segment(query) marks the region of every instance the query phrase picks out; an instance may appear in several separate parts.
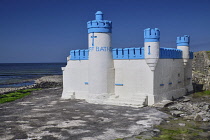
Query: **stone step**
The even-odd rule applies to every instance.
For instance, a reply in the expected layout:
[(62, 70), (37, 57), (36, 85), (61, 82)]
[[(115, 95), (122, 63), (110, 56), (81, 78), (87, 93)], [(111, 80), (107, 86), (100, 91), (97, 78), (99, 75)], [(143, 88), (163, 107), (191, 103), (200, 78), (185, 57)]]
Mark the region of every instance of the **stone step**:
[(121, 98), (113, 96), (110, 98), (109, 97), (107, 101), (104, 101), (105, 104), (120, 105), (124, 106), (128, 106), (143, 107), (144, 105), (144, 103), (146, 99), (146, 97), (136, 98)]

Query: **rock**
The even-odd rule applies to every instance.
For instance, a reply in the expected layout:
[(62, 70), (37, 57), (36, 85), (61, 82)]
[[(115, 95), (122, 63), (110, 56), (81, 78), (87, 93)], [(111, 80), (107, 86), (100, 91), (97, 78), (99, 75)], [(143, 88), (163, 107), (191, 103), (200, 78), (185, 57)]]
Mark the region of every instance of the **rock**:
[(185, 126), (187, 124), (183, 123), (178, 123), (179, 126)]
[(158, 129), (154, 129), (153, 132), (159, 133), (161, 131)]
[(182, 101), (184, 102), (189, 102), (191, 100), (187, 98)]
[(181, 117), (179, 116), (185, 112), (179, 111), (171, 111), (171, 114), (176, 117)]
[(192, 70), (193, 68), (192, 74), (193, 72), (192, 76), (192, 79), (193, 83), (194, 91), (209, 90), (210, 90), (210, 59), (209, 60), (210, 56), (209, 53), (206, 51), (202, 51), (198, 52), (195, 52), (194, 54), (194, 58), (192, 64)]
[(174, 101), (168, 100), (163, 100), (162, 102), (152, 105), (155, 107), (161, 108), (166, 107), (174, 103), (172, 102)]
[(197, 113), (194, 118), (194, 121), (202, 121), (203, 119), (200, 114)]
[(203, 118), (202, 122), (203, 121), (207, 121), (205, 122), (210, 121), (210, 118)]
[(203, 110), (208, 111), (210, 109), (210, 105), (204, 105), (202, 108)]

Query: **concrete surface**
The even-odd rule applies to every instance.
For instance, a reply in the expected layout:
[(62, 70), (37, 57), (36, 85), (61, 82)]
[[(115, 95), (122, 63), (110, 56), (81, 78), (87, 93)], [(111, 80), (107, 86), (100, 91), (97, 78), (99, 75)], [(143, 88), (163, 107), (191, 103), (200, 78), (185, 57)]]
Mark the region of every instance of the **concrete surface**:
[(83, 100), (60, 100), (62, 92), (62, 88), (56, 88), (46, 89), (34, 92), (30, 95), (22, 99), (17, 100), (13, 102), (2, 104), (0, 104), (0, 140), (33, 140), (66, 140), (109, 140), (126, 137), (131, 137), (139, 134), (140, 132), (147, 131), (152, 128), (153, 125), (160, 123), (163, 119), (168, 117), (168, 115), (159, 111), (154, 108), (147, 107), (141, 108), (137, 108), (118, 106), (104, 105), (100, 105), (92, 104), (88, 103)]

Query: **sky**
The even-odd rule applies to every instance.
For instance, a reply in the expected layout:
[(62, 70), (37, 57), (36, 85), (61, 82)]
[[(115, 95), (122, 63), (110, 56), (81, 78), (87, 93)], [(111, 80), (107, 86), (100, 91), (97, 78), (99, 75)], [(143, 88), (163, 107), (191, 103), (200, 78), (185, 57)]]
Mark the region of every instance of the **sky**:
[(29, 63), (52, 62), (66, 62), (66, 58), (69, 54), (70, 50), (81, 49), (88, 49), (88, 43), (87, 22), (95, 19), (95, 13), (98, 11), (102, 11), (104, 15), (104, 19), (112, 21), (112, 47), (115, 48), (138, 47), (143, 47), (144, 41), (143, 31), (147, 28), (160, 28), (160, 47), (175, 48), (176, 46), (176, 36), (190, 35), (191, 39), (190, 46), (190, 50), (195, 52), (197, 51), (210, 50), (210, 0), (0, 0), (0, 63)]

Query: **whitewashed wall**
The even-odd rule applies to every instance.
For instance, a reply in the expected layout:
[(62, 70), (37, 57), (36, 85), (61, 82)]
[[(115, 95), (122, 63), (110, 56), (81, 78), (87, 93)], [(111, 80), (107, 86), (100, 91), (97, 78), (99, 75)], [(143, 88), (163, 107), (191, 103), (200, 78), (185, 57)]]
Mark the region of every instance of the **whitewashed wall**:
[(155, 103), (159, 102), (163, 100), (169, 99), (170, 100), (173, 98), (177, 98), (182, 96), (185, 95), (184, 76), (184, 69), (183, 60), (181, 59), (159, 59), (158, 64), (157, 64), (154, 76), (154, 89)]
[(135, 96), (140, 96), (144, 97), (148, 95), (149, 97), (149, 101), (154, 100), (152, 99), (153, 97), (153, 72), (152, 72), (144, 59), (141, 59), (137, 60), (114, 60), (115, 74), (115, 84), (124, 84), (122, 85), (115, 85), (115, 94), (120, 96), (121, 97), (127, 97), (129, 98), (133, 96), (135, 99)]
[(80, 60), (82, 61), (76, 60), (69, 60), (66, 66), (66, 67), (63, 68), (63, 88), (62, 99), (68, 99), (72, 98), (85, 99), (88, 94), (88, 85), (84, 83), (87, 82), (88, 82), (88, 60)]

